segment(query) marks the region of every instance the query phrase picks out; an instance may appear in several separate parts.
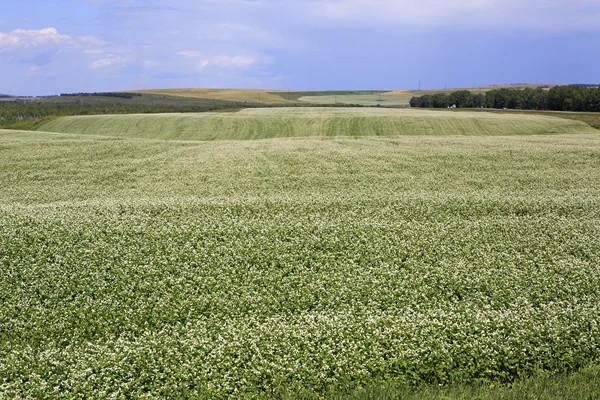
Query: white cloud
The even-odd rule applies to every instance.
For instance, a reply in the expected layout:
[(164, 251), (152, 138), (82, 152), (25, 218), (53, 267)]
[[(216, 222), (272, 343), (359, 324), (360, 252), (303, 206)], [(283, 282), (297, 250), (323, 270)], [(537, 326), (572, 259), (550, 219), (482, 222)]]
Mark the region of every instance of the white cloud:
[(34, 66), (30, 66), (27, 70), (27, 76), (38, 76), (42, 74), (42, 69), (40, 66), (32, 65)]
[(187, 50), (189, 51), (181, 51), (177, 53), (193, 63), (198, 69), (203, 69), (207, 67), (237, 68), (244, 69), (249, 68), (260, 62), (266, 61), (264, 57), (255, 56), (246, 54), (233, 55), (219, 54), (210, 55), (203, 52)]
[(94, 61), (90, 66), (93, 69), (99, 69), (106, 68), (120, 64), (124, 63), (126, 61), (123, 57), (115, 55), (109, 54), (110, 55), (105, 55), (105, 56)]
[(62, 43), (68, 43), (72, 41), (71, 37), (67, 35), (61, 34), (53, 27), (36, 30), (31, 30), (17, 29), (11, 32), (7, 33), (0, 32), (0, 51), (15, 50), (42, 47), (49, 45), (54, 45)]
[(232, 57), (224, 55), (219, 55), (214, 58), (213, 64), (219, 66), (225, 66), (240, 67), (242, 68), (251, 66), (256, 63), (256, 59), (252, 57), (243, 55), (234, 56)]
[(161, 64), (160, 62), (153, 60), (144, 60), (142, 63), (143, 66), (147, 68), (155, 68), (160, 66)]

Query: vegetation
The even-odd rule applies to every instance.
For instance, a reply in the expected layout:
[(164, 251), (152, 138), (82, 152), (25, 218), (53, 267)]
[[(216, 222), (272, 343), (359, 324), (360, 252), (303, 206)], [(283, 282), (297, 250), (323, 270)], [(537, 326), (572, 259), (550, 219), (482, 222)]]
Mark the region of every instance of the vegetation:
[[(376, 95), (380, 93), (384, 93), (386, 91), (271, 91), (270, 94), (276, 95), (288, 100), (299, 101), (304, 97), (341, 96), (352, 96), (356, 95), (360, 96), (365, 95)], [(324, 103), (324, 101), (317, 101), (320, 103)]]
[[(484, 94), (489, 91), (501, 89), (521, 90), (528, 89), (549, 89), (556, 86), (561, 86), (556, 84), (526, 83), (517, 83), (513, 84), (500, 84), (496, 85), (480, 86), (461, 88), (454, 88), (415, 90), (398, 90), (389, 93), (392, 94), (408, 94), (423, 96), (421, 95), (430, 94), (430, 95), (440, 93), (448, 94), (455, 91), (461, 91), (466, 90), (474, 94)], [(584, 86), (591, 86), (589, 85), (581, 85)]]
[(356, 93), (348, 92), (350, 93), (332, 94), (326, 95), (320, 94), (300, 97), (299, 100), (303, 102), (318, 103), (351, 104), (366, 106), (404, 107), (408, 107), (411, 97), (406, 95), (389, 95), (383, 92), (368, 92)]
[(31, 129), (49, 118), (73, 115), (92, 115), (142, 113), (195, 112), (225, 109), (237, 108), (241, 105), (235, 102), (200, 99), (186, 99), (163, 96), (134, 95), (130, 96), (121, 94), (110, 95), (104, 94), (81, 94), (76, 95), (64, 95), (60, 97), (49, 97), (32, 100), (0, 101), (0, 127), (12, 129)]
[(600, 87), (594, 88), (578, 85), (556, 86), (548, 90), (526, 88), (522, 90), (502, 89), (492, 90), (482, 94), (474, 94), (467, 90), (457, 91), (450, 94), (440, 93), (418, 97), (413, 97), (410, 101), (411, 107), (440, 108), (447, 108), (453, 106), (460, 108), (477, 108), (482, 107), (502, 109), (502, 108), (515, 109), (595, 112), (600, 111)]
[(593, 365), (571, 374), (542, 374), (534, 378), (521, 379), (509, 384), (488, 384), (436, 386), (422, 386), (413, 388), (391, 382), (368, 385), (361, 387), (350, 384), (332, 389), (322, 396), (310, 390), (283, 391), (279, 397), (283, 399), (306, 400), (314, 400), (324, 398), (330, 399), (383, 400), (469, 400), (473, 399), (482, 400), (565, 400), (594, 400), (600, 397), (600, 366)]
[(496, 113), (504, 115), (508, 113), (537, 115), (561, 118), (584, 122), (594, 128), (600, 130), (600, 113), (594, 112), (564, 112), (548, 111), (526, 110), (504, 110), (482, 109), (479, 110), (475, 109), (453, 109), (452, 112), (467, 112)]
[(158, 95), (177, 96), (182, 97), (221, 100), (240, 102), (266, 104), (289, 104), (296, 101), (287, 100), (288, 91), (275, 91), (271, 90), (267, 91), (255, 89), (155, 89), (153, 90), (147, 90), (133, 91), (135, 92)]
[(64, 93), (59, 96), (63, 97), (88, 96), (111, 97), (130, 99), (136, 97), (136, 96), (141, 98), (142, 94), (138, 93), (114, 92), (96, 92), (92, 93)]
[(36, 129), (41, 131), (155, 139), (201, 140), (258, 139), (281, 137), (341, 137), (429, 135), (519, 135), (525, 132), (532, 134), (580, 133), (596, 131), (581, 122), (544, 116), (464, 112), (454, 113), (418, 110), (401, 110), (366, 108), (361, 109), (343, 108), (266, 108), (260, 109), (246, 109), (232, 113), (170, 114), (142, 115), (113, 115), (57, 118), (40, 124)]
[[(465, 121), (457, 117), (438, 119), (437, 113), (417, 110), (408, 115), (430, 115), (441, 136), (382, 138), (291, 139), (198, 141), (159, 140), (60, 133), (0, 131), (0, 361), (0, 398), (253, 397), (347, 393), (404, 393), (428, 385), (442, 386), (434, 395), (470, 393), (462, 384), (479, 382), (483, 396), (491, 386), (536, 376), (516, 392), (504, 385), (496, 393), (543, 393), (547, 390), (525, 387), (549, 382), (554, 373), (575, 384), (597, 382), (597, 368), (566, 375), (600, 360), (600, 224), (600, 134), (583, 124), (549, 117), (481, 115), (481, 120), (468, 116), (485, 131), (497, 124), (513, 136), (443, 136)], [(524, 134), (529, 118), (537, 124), (554, 123), (568, 135), (516, 135), (509, 118), (516, 118)], [(253, 110), (278, 113), (279, 130), (294, 132), (302, 118), (283, 119), (279, 110)], [(595, 393), (584, 386), (571, 386), (572, 393)], [(368, 131), (373, 120), (358, 118), (357, 123)], [(169, 129), (173, 139), (179, 138), (175, 123)], [(305, 124), (306, 135), (321, 133)], [(327, 115), (333, 110), (307, 110)], [(226, 115), (238, 119), (245, 112)]]

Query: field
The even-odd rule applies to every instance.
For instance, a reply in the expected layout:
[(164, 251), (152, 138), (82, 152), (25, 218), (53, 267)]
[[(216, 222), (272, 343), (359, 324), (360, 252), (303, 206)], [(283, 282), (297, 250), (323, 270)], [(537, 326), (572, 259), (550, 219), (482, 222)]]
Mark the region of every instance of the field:
[(304, 102), (315, 103), (351, 104), (367, 106), (374, 106), (379, 105), (387, 107), (410, 107), (409, 102), (412, 96), (408, 95), (401, 95), (373, 92), (374, 93), (356, 94), (324, 95), (308, 96), (300, 97), (299, 100)]
[(389, 107), (408, 107), (410, 99), (414, 96), (421, 96), (425, 94), (448, 93), (458, 90), (468, 90), (475, 93), (484, 93), (491, 90), (505, 88), (520, 90), (526, 88), (533, 88), (542, 87), (549, 88), (557, 85), (551, 84), (503, 84), (505, 85), (483, 86), (464, 88), (433, 89), (423, 90), (406, 90), (354, 91), (313, 91), (309, 92), (301, 91), (246, 89), (162, 89), (140, 90), (131, 92), (152, 95), (162, 95), (170, 97), (178, 97), (239, 102), (258, 103), (273, 105), (288, 105), (296, 103), (333, 104), (355, 104), (367, 106), (374, 106), (379, 105)]
[(159, 89), (130, 91), (133, 93), (137, 93), (195, 98), (221, 100), (240, 102), (274, 104), (278, 104), (293, 103), (287, 99), (287, 91), (260, 90), (256, 89), (191, 89)]
[(238, 140), (293, 137), (335, 137), (394, 136), (507, 135), (519, 135), (525, 132), (532, 134), (547, 134), (596, 132), (592, 128), (582, 122), (546, 116), (523, 114), (507, 114), (472, 112), (456, 112), (421, 110), (402, 110), (367, 108), (363, 109), (340, 108), (271, 108), (267, 109), (247, 109), (236, 112), (221, 112), (189, 114), (113, 115), (61, 117), (39, 125), (37, 129), (41, 131), (155, 139), (200, 140)]
[(528, 88), (532, 89), (541, 88), (547, 89), (560, 85), (552, 84), (521, 83), (517, 84), (504, 84), (481, 86), (458, 88), (453, 87), (433, 89), (415, 90), (396, 90), (385, 93), (391, 96), (421, 96), (427, 94), (446, 93), (450, 93), (461, 90), (467, 90), (476, 94), (481, 93), (485, 94), (487, 92), (492, 90), (503, 89), (524, 90), (522, 89)]
[[(386, 384), (409, 388), (416, 385), (500, 384), (527, 377), (571, 373), (600, 360), (600, 132), (577, 121), (535, 115), (364, 109), (260, 109), (235, 113), (59, 118), (41, 127), (56, 132), (0, 131), (0, 398), (36, 398), (275, 397), (290, 390), (321, 394), (347, 383), (355, 387)], [(598, 382), (597, 368), (580, 373), (578, 382)]]

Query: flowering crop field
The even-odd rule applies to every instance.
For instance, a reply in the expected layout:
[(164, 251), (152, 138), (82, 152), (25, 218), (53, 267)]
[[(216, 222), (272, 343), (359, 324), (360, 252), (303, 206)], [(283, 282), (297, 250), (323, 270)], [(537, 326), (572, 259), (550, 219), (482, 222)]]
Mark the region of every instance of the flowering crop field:
[(44, 132), (0, 131), (0, 398), (42, 398), (269, 397), (280, 388), (307, 388), (319, 392), (343, 382), (362, 384), (389, 380), (410, 385), (507, 381), (544, 371), (570, 372), (600, 357), (600, 134), (583, 127), (581, 133), (547, 135), (477, 136), (424, 136), (213, 141), (169, 141)]
[(37, 129), (42, 131), (114, 136), (132, 138), (192, 140), (241, 140), (270, 138), (315, 137), (329, 138), (333, 137), (400, 136), (439, 136), (522, 135), (524, 131), (530, 134), (554, 134), (598, 132), (583, 122), (542, 115), (436, 111), (417, 109), (337, 108), (298, 108), (245, 109), (237, 112), (218, 112), (187, 114), (106, 115), (61, 117), (40, 125)]

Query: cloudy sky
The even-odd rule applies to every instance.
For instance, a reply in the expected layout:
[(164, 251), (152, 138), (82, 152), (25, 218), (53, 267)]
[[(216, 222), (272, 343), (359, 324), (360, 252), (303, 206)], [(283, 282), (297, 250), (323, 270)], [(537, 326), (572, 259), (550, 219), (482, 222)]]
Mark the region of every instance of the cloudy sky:
[(454, 87), (523, 82), (542, 83), (600, 83), (600, 0), (202, 0), (0, 0), (0, 93), (32, 95), (153, 88), (184, 87), (268, 88), (277, 89), (413, 89), (421, 82), (422, 88)]

